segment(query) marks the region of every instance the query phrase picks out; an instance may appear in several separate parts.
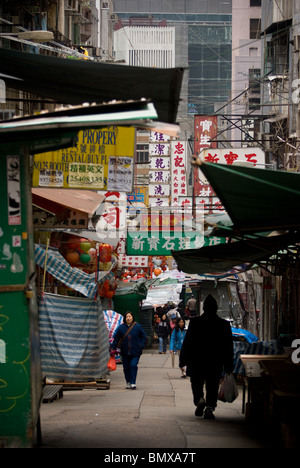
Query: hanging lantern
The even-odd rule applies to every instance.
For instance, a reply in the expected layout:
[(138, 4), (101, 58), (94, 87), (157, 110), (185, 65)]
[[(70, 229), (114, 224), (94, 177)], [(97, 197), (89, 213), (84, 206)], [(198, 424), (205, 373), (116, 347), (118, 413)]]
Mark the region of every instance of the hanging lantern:
[(74, 252), (67, 252), (66, 256), (65, 257), (66, 259), (70, 265), (74, 265), (78, 263), (80, 258), (78, 253), (73, 251)]
[(87, 240), (85, 240), (80, 243), (80, 248), (83, 252), (87, 253), (91, 248), (91, 245), (89, 241)]
[(111, 261), (112, 247), (108, 244), (101, 244), (99, 247), (99, 252), (100, 262), (107, 263)]
[(78, 250), (80, 246), (82, 240), (77, 237), (73, 237), (68, 240), (67, 239), (66, 245), (68, 249), (74, 250)]
[(91, 256), (87, 253), (82, 253), (79, 258), (80, 258), (80, 262), (86, 264), (90, 262), (91, 260)]

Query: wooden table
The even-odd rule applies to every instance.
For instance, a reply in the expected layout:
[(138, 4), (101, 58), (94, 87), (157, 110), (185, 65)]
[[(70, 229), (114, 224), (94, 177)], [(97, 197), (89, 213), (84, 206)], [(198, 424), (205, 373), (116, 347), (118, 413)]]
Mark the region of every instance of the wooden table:
[(285, 447), (294, 447), (300, 444), (300, 432), (298, 428), (300, 417), (300, 366), (292, 363), (290, 356), (285, 355), (279, 356), (242, 355), (241, 358), (245, 368), (245, 372), (248, 384), (248, 395), (246, 416), (258, 426), (261, 424), (280, 444)]
[[(241, 355), (240, 358), (243, 364), (245, 369), (245, 375), (246, 381), (244, 379), (243, 390), (243, 406), (242, 410), (245, 414), (246, 400), (246, 383), (247, 381), (247, 392), (248, 396), (247, 400), (248, 410), (250, 411), (251, 402), (253, 404), (252, 398), (257, 400), (255, 396), (255, 392), (260, 390), (258, 389), (261, 385), (261, 381), (256, 379), (261, 379), (263, 370), (259, 362), (263, 359), (266, 361), (270, 361), (286, 359), (288, 357), (285, 355)], [(249, 417), (249, 414), (245, 415)]]

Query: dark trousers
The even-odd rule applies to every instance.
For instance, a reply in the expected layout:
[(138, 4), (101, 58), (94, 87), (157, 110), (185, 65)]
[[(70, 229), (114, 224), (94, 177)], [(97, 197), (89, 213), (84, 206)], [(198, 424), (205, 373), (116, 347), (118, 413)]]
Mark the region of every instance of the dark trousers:
[[(206, 402), (206, 406), (215, 409), (217, 405), (218, 396), (220, 379), (220, 372), (216, 373), (211, 373), (204, 375), (199, 374), (191, 376), (191, 384), (193, 395), (194, 402), (195, 406), (197, 406), (201, 398), (204, 398)], [(204, 397), (204, 384), (206, 390), (206, 394)]]
[(140, 357), (140, 356), (135, 357), (127, 355), (122, 355), (122, 359), (123, 365), (124, 375), (127, 383), (134, 384), (136, 384), (136, 381), (138, 369), (138, 365)]

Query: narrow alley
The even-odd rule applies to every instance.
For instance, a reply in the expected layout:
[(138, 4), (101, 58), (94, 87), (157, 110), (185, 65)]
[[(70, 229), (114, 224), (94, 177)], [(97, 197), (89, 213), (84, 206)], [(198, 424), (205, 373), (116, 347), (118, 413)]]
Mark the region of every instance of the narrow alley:
[(141, 358), (137, 382), (137, 391), (126, 390), (122, 366), (118, 365), (116, 371), (111, 374), (111, 385), (109, 390), (97, 390), (91, 389), (71, 391), (64, 391), (63, 398), (47, 404), (41, 404), (42, 448), (103, 448), (103, 456), (109, 456), (112, 449), (126, 448), (128, 454), (133, 449), (170, 449), (183, 450), (207, 448), (268, 448), (268, 445), (253, 433), (249, 433), (242, 410), (242, 386), (239, 387), (239, 397), (233, 404), (219, 403), (215, 413), (216, 417), (213, 421), (195, 417), (189, 378), (183, 379), (176, 363), (173, 369), (170, 354), (161, 355), (155, 350), (146, 350)]

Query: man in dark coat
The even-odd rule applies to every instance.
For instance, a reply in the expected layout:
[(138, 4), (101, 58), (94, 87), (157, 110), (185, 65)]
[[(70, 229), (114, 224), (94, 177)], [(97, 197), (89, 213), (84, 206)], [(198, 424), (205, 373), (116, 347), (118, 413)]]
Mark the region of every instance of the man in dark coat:
[[(191, 320), (181, 351), (180, 356), (179, 366), (183, 367), (187, 366), (187, 375), (191, 376), (191, 381), (194, 403), (197, 408), (195, 414), (197, 416), (202, 416), (205, 408), (204, 418), (209, 419), (215, 419), (213, 412), (217, 405), (219, 385), (223, 370), (229, 374), (233, 372), (233, 341), (231, 329), (229, 322), (220, 318), (217, 314), (218, 306), (216, 301), (211, 294), (205, 299), (203, 307), (204, 311), (202, 315)], [(204, 383), (206, 387), (206, 402), (204, 399)]]

